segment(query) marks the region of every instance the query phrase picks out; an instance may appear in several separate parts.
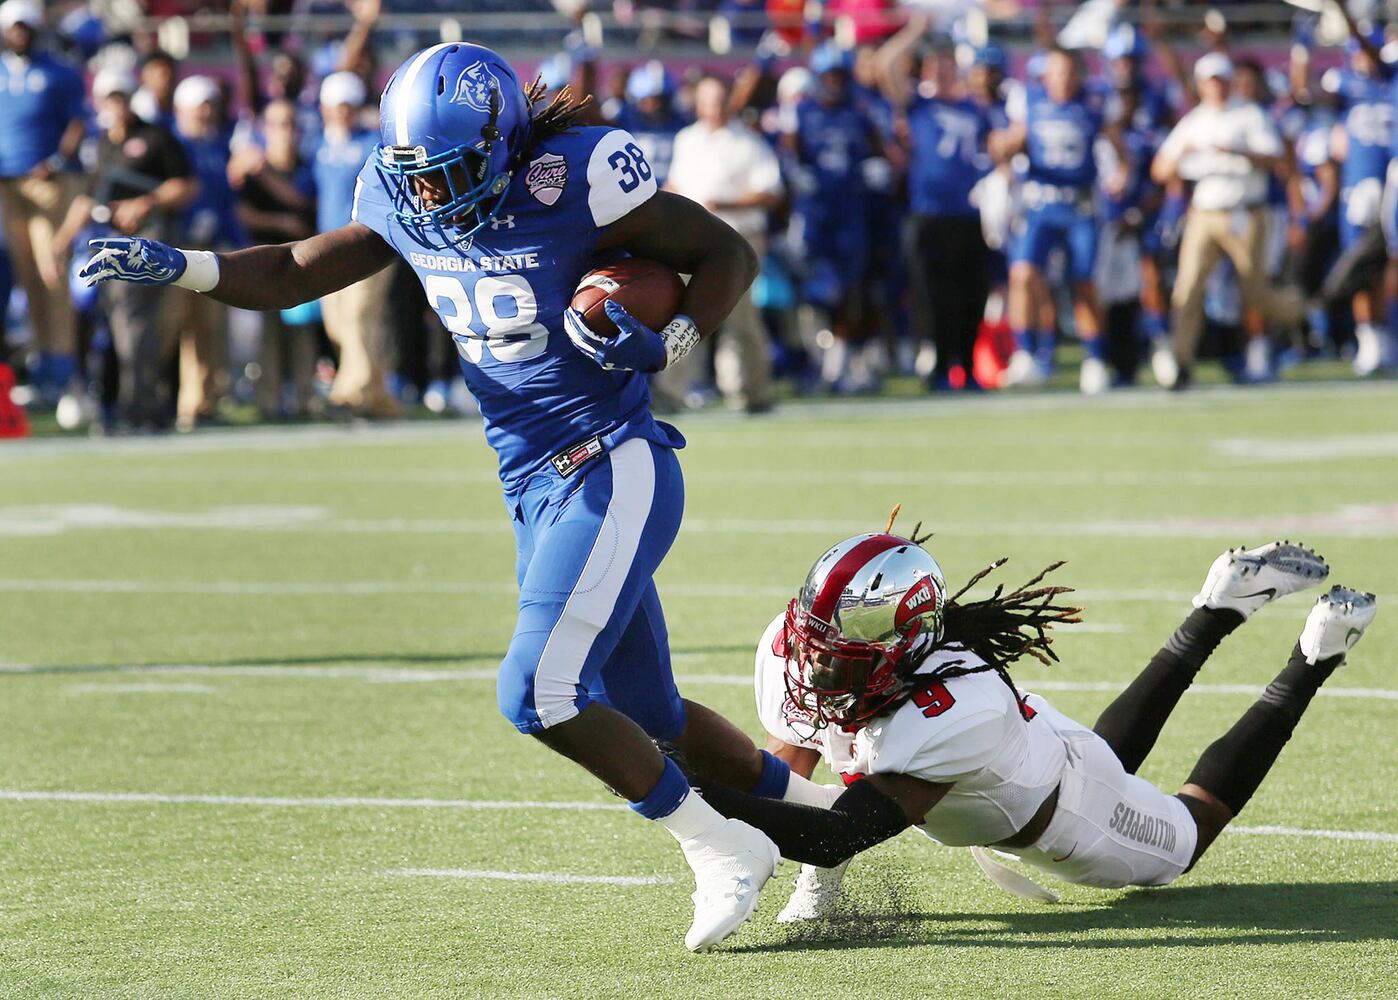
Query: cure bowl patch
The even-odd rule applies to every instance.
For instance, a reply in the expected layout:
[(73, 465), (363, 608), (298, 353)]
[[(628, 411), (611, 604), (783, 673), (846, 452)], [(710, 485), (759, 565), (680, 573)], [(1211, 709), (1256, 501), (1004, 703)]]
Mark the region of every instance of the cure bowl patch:
[(526, 187), (529, 193), (546, 206), (553, 206), (560, 198), (568, 177), (567, 161), (561, 156), (547, 153), (530, 162), (525, 178)]

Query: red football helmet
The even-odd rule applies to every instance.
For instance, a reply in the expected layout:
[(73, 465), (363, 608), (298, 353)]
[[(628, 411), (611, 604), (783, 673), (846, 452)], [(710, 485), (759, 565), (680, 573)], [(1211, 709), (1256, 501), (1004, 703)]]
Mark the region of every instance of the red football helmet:
[(848, 727), (862, 724), (893, 703), (903, 692), (905, 679), (898, 666), (915, 644), (936, 642), (942, 637), (946, 587), (943, 572), (930, 554), (907, 538), (884, 533), (859, 535), (840, 542), (819, 558), (811, 569), (799, 596), (789, 604), (785, 621), (786, 687), (791, 700), (809, 714), (818, 729), (831, 724)]

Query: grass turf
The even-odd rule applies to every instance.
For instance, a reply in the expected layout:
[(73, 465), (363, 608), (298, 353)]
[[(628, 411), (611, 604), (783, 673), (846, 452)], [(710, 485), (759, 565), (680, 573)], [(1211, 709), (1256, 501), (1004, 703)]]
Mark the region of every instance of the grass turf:
[[(688, 956), (680, 942), (689, 917), (687, 869), (669, 837), (621, 809), (465, 808), (454, 805), (32, 800), (3, 792), (54, 791), (200, 796), (616, 803), (581, 772), (517, 735), (494, 709), (493, 669), (512, 631), (512, 545), (488, 451), (472, 426), (419, 424), (383, 431), (241, 431), (164, 441), (40, 442), (4, 449), (0, 526), (0, 968), (0, 997), (656, 997), (919, 996), (1366, 997), (1389, 993), (1398, 917), (1398, 847), (1391, 841), (1239, 833), (1225, 836), (1198, 868), (1167, 889), (1108, 892), (1063, 886), (1064, 902), (1048, 908), (1000, 894), (960, 851), (938, 849), (909, 833), (852, 866), (844, 918), (797, 932), (774, 923), (794, 870), (786, 865), (766, 890), (759, 916), (714, 955)], [(1210, 559), (1224, 546), (1290, 535), (1317, 544), (1341, 581), (1388, 595), (1398, 591), (1398, 389), (1347, 385), (1167, 396), (1149, 393), (790, 406), (768, 420), (688, 419), (686, 527), (659, 575), (682, 689), (758, 734), (748, 685), (753, 641), (822, 548), (847, 532), (880, 529), (894, 501), (938, 533), (932, 544), (953, 585), (999, 555), (1012, 555), (1005, 580), (1067, 557), (1061, 578), (1083, 589), (1087, 627), (1060, 638), (1061, 665), (1020, 669), (1021, 682), (1087, 722), (1136, 671), (1180, 618)], [(1386, 612), (1329, 687), (1380, 692), (1318, 699), (1240, 824), (1397, 833), (1393, 621)], [(1310, 599), (1296, 596), (1266, 610), (1222, 646), (1172, 720), (1142, 774), (1171, 788), (1251, 700), (1220, 685), (1263, 685), (1285, 661)], [(555, 884), (393, 874), (400, 869), (454, 869), (670, 878), (660, 885)]]

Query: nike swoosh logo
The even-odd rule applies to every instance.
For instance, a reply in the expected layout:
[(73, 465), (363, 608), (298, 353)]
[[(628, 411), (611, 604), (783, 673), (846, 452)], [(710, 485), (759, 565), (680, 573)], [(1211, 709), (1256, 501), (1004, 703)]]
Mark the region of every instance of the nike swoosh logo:
[(1269, 599), (1276, 597), (1276, 588), (1268, 588), (1251, 594), (1243, 595), (1238, 595), (1237, 599), (1247, 599), (1255, 597), (1263, 596)]
[(1068, 853), (1058, 858), (1050, 859), (1055, 863), (1059, 863), (1065, 861), (1073, 855), (1076, 850), (1077, 844), (1075, 841), (1075, 843)]
[(1351, 627), (1346, 635), (1345, 644), (1346, 649), (1351, 648), (1363, 633), (1361, 629)]

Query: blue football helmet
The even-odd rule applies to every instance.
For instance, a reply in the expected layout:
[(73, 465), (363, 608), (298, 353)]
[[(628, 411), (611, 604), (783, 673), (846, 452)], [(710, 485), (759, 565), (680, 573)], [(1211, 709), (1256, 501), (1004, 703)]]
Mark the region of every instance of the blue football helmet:
[[(529, 139), (530, 109), (528, 98), (512, 67), (492, 49), (466, 43), (442, 43), (417, 52), (396, 70), (383, 93), (380, 106), (381, 143), (376, 150), (378, 172), (393, 203), (395, 218), (425, 245), (437, 249), (464, 242), (495, 218)], [(423, 199), (424, 190), (431, 190), (432, 200)]]

